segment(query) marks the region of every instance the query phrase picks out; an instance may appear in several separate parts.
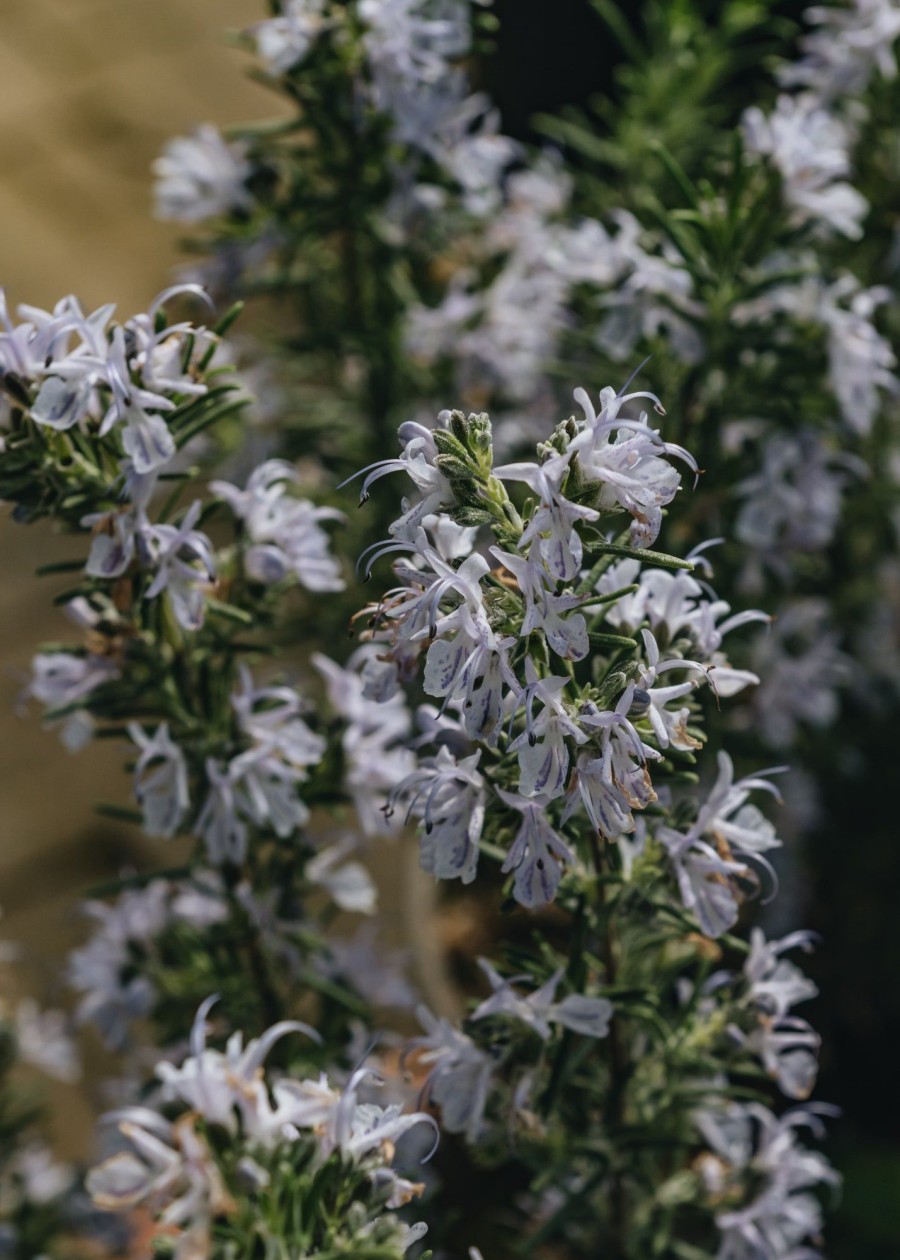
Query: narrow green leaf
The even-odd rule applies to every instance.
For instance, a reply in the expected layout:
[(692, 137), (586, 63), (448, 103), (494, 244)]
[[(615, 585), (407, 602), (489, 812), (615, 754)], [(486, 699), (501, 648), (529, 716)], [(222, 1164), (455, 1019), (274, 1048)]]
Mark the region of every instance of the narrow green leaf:
[(587, 551), (596, 554), (602, 554), (634, 559), (659, 567), (673, 569), (682, 569), (692, 573), (695, 567), (693, 562), (647, 549), (631, 547), (604, 541), (585, 543)]
[(636, 647), (636, 642), (633, 638), (600, 632), (589, 632), (589, 638), (591, 643), (597, 646), (603, 647), (618, 648), (626, 647), (632, 649)]
[(233, 605), (211, 598), (207, 598), (206, 603), (208, 610), (228, 620), (247, 626), (253, 626), (255, 622), (253, 615), (248, 612)]
[(35, 571), (35, 576), (39, 577), (71, 572), (83, 571), (84, 567), (86, 561), (82, 558), (77, 560), (53, 562), (39, 566)]

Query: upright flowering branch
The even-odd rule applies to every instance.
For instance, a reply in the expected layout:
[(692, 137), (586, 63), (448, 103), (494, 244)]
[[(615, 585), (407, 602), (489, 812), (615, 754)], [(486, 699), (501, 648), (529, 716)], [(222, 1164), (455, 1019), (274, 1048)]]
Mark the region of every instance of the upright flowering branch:
[[(155, 164), (158, 216), (187, 223), (196, 233), (192, 248), (209, 256), (200, 272), (216, 291), (245, 296), (276, 295), (291, 314), (290, 348), (304, 352), (301, 372), (311, 391), (320, 392), (323, 380), (365, 424), (373, 458), (388, 445), (393, 409), (410, 394), (410, 365), (402, 346), (403, 315), (411, 296), (428, 290), (434, 246), (481, 222), (497, 205), (499, 175), (515, 154), (516, 146), (498, 133), (496, 114), (485, 97), (470, 88), (465, 65), (488, 18), (483, 4), (462, 0), (436, 5), (429, 0), (286, 0), (271, 7), (273, 15), (249, 26), (237, 39), (256, 60), (252, 74), (279, 96), (288, 113), (275, 121), (233, 129), (227, 139), (209, 124), (169, 143)], [(359, 423), (356, 417), (345, 436), (358, 441)], [(334, 420), (342, 430), (348, 428), (339, 408)]]
[[(481, 960), (490, 991), (458, 1029), (422, 1010), (425, 1033), (413, 1042), (445, 1129), (462, 1134), (492, 1167), (513, 1163), (531, 1189), (519, 1204), (519, 1226), (531, 1246), (553, 1240), (581, 1253), (617, 1256), (747, 1254), (764, 1237), (772, 1257), (794, 1255), (818, 1235), (819, 1206), (807, 1189), (833, 1179), (825, 1162), (795, 1144), (796, 1129), (807, 1122), (818, 1132), (820, 1108), (799, 1106), (779, 1120), (768, 1108), (774, 1091), (802, 1101), (813, 1087), (818, 1038), (791, 1009), (815, 990), (781, 954), (808, 943), (803, 934), (771, 943), (755, 928), (750, 947), (734, 934), (744, 904), (772, 879), (766, 854), (781, 842), (752, 797), (776, 794), (767, 773), (740, 779), (723, 751), (713, 783), (693, 771), (704, 743), (702, 695), (727, 698), (759, 680), (731, 667), (722, 649), (723, 636), (764, 614), (730, 612), (692, 573), (704, 559), (683, 560), (650, 550), (681, 481), (677, 462), (695, 471), (694, 460), (627, 404), (656, 396), (607, 391), (596, 408), (584, 391), (575, 391), (582, 414), (564, 421), (539, 445), (537, 461), (494, 465), (489, 417), (444, 411), (433, 430), (404, 427), (402, 456), (365, 470), (363, 498), (380, 475), (406, 469), (422, 492), (362, 561), (365, 574), (391, 554), (397, 585), (368, 607), (365, 637), (377, 651), (368, 693), (376, 700), (416, 681), (440, 707), (424, 706), (418, 766), (395, 786), (387, 806), (419, 821), (422, 866), (440, 879), (489, 880), (518, 928), (500, 963)], [(741, 1156), (721, 1136), (744, 1126)], [(784, 1159), (766, 1164), (770, 1142), (784, 1146)]]
[[(218, 367), (220, 332), (168, 319), (165, 306), (180, 297), (207, 298), (192, 285), (162, 294), (147, 312), (118, 325), (109, 307), (86, 316), (72, 297), (50, 312), (25, 307), (0, 336), (6, 403), (0, 484), (21, 522), (50, 516), (81, 541), (82, 557), (51, 568), (79, 575), (60, 601), (85, 638), (81, 646), (55, 645), (37, 654), (28, 691), (74, 751), (99, 734), (125, 741), (136, 808), (106, 807), (159, 841), (191, 835), (194, 847), (186, 865), (129, 879), (87, 905), (96, 932), (70, 959), (69, 978), (78, 995), (78, 1019), (94, 1025), (112, 1050), (135, 1049), (137, 1020), (150, 1020), (158, 1048), (176, 1057), (194, 1008), (200, 1006), (181, 1076), (167, 1059), (159, 1066), (160, 1091), (119, 1115), (121, 1131), (135, 1149), (102, 1164), (88, 1182), (96, 1206), (106, 1210), (147, 1209), (157, 1225), (159, 1246), (182, 1260), (278, 1245), (324, 1256), (347, 1246), (376, 1260), (394, 1260), (418, 1234), (388, 1214), (422, 1189), (390, 1171), (394, 1140), (422, 1119), (367, 1101), (376, 1073), (356, 1061), (374, 1002), (404, 1003), (407, 994), (373, 987), (377, 957), (362, 970), (349, 947), (330, 949), (322, 934), (337, 910), (370, 916), (376, 907), (375, 885), (354, 854), (354, 834), (306, 830), (316, 798), (339, 806), (338, 741), (355, 735), (323, 722), (287, 677), (259, 677), (279, 612), (292, 591), (339, 593), (344, 583), (324, 525), (342, 514), (300, 497), (296, 468), (281, 460), (264, 461), (241, 486), (218, 480), (195, 497), (207, 431), (244, 405), (229, 368)], [(346, 1086), (335, 1092), (325, 1078), (306, 1078), (288, 1106), (289, 1084), (264, 1084), (260, 1067), (268, 1051), (291, 1030), (306, 1033), (305, 1071), (326, 1066)], [(210, 989), (221, 993), (223, 1011), (253, 1039), (234, 1033), (223, 1055), (204, 1046)], [(284, 1017), (301, 1009), (316, 1020), (317, 1030)]]
[[(136, 811), (130, 811), (148, 836), (164, 839), (189, 831), (198, 838), (197, 865), (189, 879), (199, 899), (184, 915), (211, 930), (224, 918), (241, 923), (255, 982), (244, 994), (255, 993), (271, 1020), (281, 1008), (258, 949), (265, 882), (294, 867), (302, 851), (284, 844), (309, 817), (298, 790), (325, 753), (326, 740), (307, 724), (304, 702), (292, 686), (260, 684), (247, 664), (267, 652), (264, 632), (286, 590), (298, 586), (314, 591), (341, 589), (342, 581), (321, 523), (340, 514), (296, 496), (294, 468), (274, 461), (260, 467), (243, 490), (223, 482), (220, 500), (184, 499), (198, 472), (188, 462), (204, 432), (244, 404), (230, 372), (215, 363), (221, 337), (203, 327), (167, 321), (163, 305), (180, 295), (171, 290), (146, 312), (121, 325), (111, 323), (111, 307), (85, 316), (74, 299), (65, 299), (52, 314), (30, 308), (0, 336), (7, 402), (0, 482), (20, 521), (51, 516), (83, 539), (84, 557), (52, 567), (80, 573), (61, 601), (85, 637), (82, 647), (57, 646), (36, 656), (30, 692), (73, 749), (84, 744), (98, 728), (127, 740), (132, 750)], [(129, 934), (137, 941), (162, 928), (179, 898), (159, 884), (143, 901), (144, 915), (129, 906)], [(113, 1014), (114, 993), (91, 994), (100, 978), (84, 965), (77, 972), (87, 1008), (101, 1013), (109, 1038), (121, 1042), (128, 998), (121, 992), (122, 1010)], [(217, 547), (202, 527), (214, 512), (234, 520), (232, 539)], [(147, 1014), (145, 988), (130, 1014)], [(107, 952), (105, 965), (115, 973), (114, 953)], [(252, 889), (254, 871), (264, 884)]]
[(110, 1115), (131, 1148), (110, 1158), (90, 1173), (86, 1184), (96, 1204), (116, 1212), (140, 1206), (150, 1208), (169, 1229), (175, 1260), (242, 1254), (316, 1256), (352, 1254), (374, 1260), (398, 1260), (426, 1227), (405, 1225), (391, 1213), (423, 1189), (393, 1169), (395, 1143), (412, 1127), (435, 1125), (429, 1116), (362, 1101), (360, 1095), (368, 1083), (382, 1084), (372, 1070), (362, 1068), (338, 1091), (325, 1076), (298, 1079), (291, 1074), (268, 1079), (262, 1065), (273, 1045), (289, 1034), (316, 1035), (302, 1023), (282, 1022), (245, 1045), (240, 1031), (231, 1036), (223, 1053), (207, 1046), (206, 1021), (213, 999), (201, 1004), (191, 1032), (190, 1051), (180, 1064), (163, 1061), (156, 1068), (159, 1085), (154, 1106), (128, 1107)]

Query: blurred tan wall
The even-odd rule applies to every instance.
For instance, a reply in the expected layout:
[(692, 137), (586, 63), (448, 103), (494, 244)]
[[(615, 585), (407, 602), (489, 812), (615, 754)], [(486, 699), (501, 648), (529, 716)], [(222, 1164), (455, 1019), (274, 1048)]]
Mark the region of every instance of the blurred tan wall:
[(167, 138), (206, 120), (225, 125), (271, 112), (274, 98), (246, 79), (247, 55), (224, 44), (224, 33), (247, 25), (265, 15), (263, 0), (1, 0), (0, 17), (0, 280), (12, 300), (49, 305), (65, 292), (75, 292), (88, 304), (117, 301), (123, 314), (141, 308), (169, 274), (177, 256), (178, 227), (152, 222), (150, 163)]
[[(0, 25), (0, 279), (12, 307), (21, 301), (48, 307), (72, 291), (89, 307), (114, 300), (123, 316), (145, 308), (150, 298), (169, 281), (178, 256), (179, 227), (152, 221), (150, 164), (167, 138), (208, 120), (223, 125), (271, 113), (274, 98), (245, 79), (246, 56), (224, 45), (223, 34), (265, 16), (259, 0), (1, 0)], [(78, 554), (73, 542), (44, 527), (17, 528), (0, 506), (0, 904), (0, 939), (19, 938), (27, 949), (17, 980), (22, 986), (59, 987), (61, 953), (80, 929), (72, 910), (76, 892), (140, 856), (135, 835), (95, 817), (92, 804), (100, 798), (127, 802), (128, 786), (115, 749), (98, 745), (75, 757), (64, 752), (54, 733), (42, 731), (36, 713), (16, 715), (15, 706), (33, 650), (40, 641), (70, 638), (69, 625), (50, 603), (61, 581), (32, 578), (36, 565)]]

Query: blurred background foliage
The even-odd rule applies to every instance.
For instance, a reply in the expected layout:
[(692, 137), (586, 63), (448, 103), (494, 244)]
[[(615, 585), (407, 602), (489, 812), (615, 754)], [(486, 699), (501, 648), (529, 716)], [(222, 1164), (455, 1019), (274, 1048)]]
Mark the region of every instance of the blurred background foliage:
[[(152, 219), (150, 164), (166, 140), (208, 119), (223, 127), (271, 114), (272, 98), (243, 74), (244, 59), (221, 39), (224, 28), (245, 26), (261, 15), (254, 0), (162, 0), (150, 6), (119, 0), (6, 0), (0, 31), (0, 216), (0, 277), (11, 301), (51, 306), (60, 294), (74, 291), (88, 307), (113, 299), (122, 315), (143, 307), (181, 261), (178, 228)], [(824, 806), (792, 877), (801, 916), (824, 940), (809, 967), (822, 992), (810, 1017), (824, 1037), (819, 1096), (840, 1104), (845, 1118), (835, 1126), (831, 1155), (845, 1177), (844, 1197), (831, 1223), (828, 1253), (837, 1260), (884, 1260), (900, 1251), (900, 1078), (896, 1066), (900, 1029), (900, 935), (893, 930), (900, 889), (900, 853), (893, 790), (897, 717), (894, 707), (856, 709), (850, 696), (840, 723), (820, 738), (841, 743), (845, 772), (820, 783)], [(524, 141), (566, 140), (566, 126), (590, 118), (597, 145), (580, 157), (586, 171), (603, 167), (605, 186), (594, 189), (600, 205), (626, 204), (638, 197), (659, 138), (673, 146), (691, 178), (706, 168), (703, 120), (732, 126), (769, 81), (772, 54), (789, 55), (805, 4), (795, 1), (727, 6), (735, 26), (722, 30), (722, 4), (707, 0), (708, 37), (673, 56), (668, 74), (642, 67), (641, 50), (654, 37), (654, 14), (679, 6), (606, 0), (496, 0), (497, 36), (476, 75), (498, 103), (504, 132)], [(148, 860), (136, 832), (122, 833), (110, 823), (92, 820), (91, 807), (119, 775), (118, 757), (103, 747), (75, 762), (32, 721), (16, 713), (16, 700), (35, 643), (59, 636), (61, 618), (51, 610), (52, 582), (34, 583), (33, 569), (59, 557), (63, 545), (44, 528), (19, 534), (3, 519), (4, 573), (0, 602), (4, 626), (0, 720), (0, 904), (4, 912), (0, 937), (22, 940), (28, 955), (19, 982), (52, 988), (60, 957), (81, 931), (71, 909), (71, 889)], [(91, 1101), (62, 1091), (53, 1100), (57, 1136), (64, 1155), (80, 1152)], [(641, 103), (626, 134), (612, 126), (624, 98)], [(272, 320), (259, 310), (244, 320), (243, 333)], [(734, 48), (740, 48), (740, 76), (734, 77)], [(665, 380), (653, 381), (665, 399)]]

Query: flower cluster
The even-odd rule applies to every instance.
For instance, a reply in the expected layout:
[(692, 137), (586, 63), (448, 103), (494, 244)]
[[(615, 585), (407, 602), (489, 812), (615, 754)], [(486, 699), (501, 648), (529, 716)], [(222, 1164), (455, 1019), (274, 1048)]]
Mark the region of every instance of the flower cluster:
[(289, 493), (289, 487), (300, 481), (296, 469), (284, 461), (270, 459), (258, 466), (250, 476), (243, 491), (227, 482), (213, 481), (210, 489), (228, 503), (235, 515), (243, 524), (249, 545), (244, 554), (244, 564), (249, 577), (266, 585), (279, 581), (292, 574), (308, 590), (319, 592), (341, 591), (344, 587), (338, 563), (330, 553), (328, 536), (318, 523), (324, 520), (342, 520), (342, 513), (332, 508), (316, 506)]
[[(448, 184), (467, 213), (483, 218), (497, 207), (500, 177), (517, 155), (518, 146), (498, 131), (498, 117), (485, 96), (472, 92), (461, 63), (472, 50), (475, 15), (468, 0), (455, 0), (436, 6), (429, 0), (357, 0), (340, 6), (329, 0), (285, 0), (277, 15), (250, 26), (243, 35), (275, 83), (326, 80), (330, 62), (349, 78), (359, 130), (369, 126), (376, 137), (386, 119), (391, 141), (407, 155), (395, 171), (395, 190), (387, 211), (396, 224), (413, 209), (433, 211), (443, 206)], [(193, 224), (215, 218), (239, 218), (254, 210), (254, 176), (268, 164), (264, 147), (248, 138), (225, 139), (213, 126), (204, 123), (192, 135), (171, 140), (155, 164), (157, 216)]]
[[(482, 756), (515, 755), (519, 773), (514, 792), (498, 786), (499, 799), (520, 821), (503, 869), (515, 872), (514, 896), (525, 905), (539, 905), (553, 899), (564, 869), (576, 860), (559, 827), (581, 809), (608, 840), (635, 829), (634, 814), (656, 799), (646, 767), (671, 746), (684, 750), (700, 746), (685, 728), (690, 709), (680, 702), (709, 677), (706, 664), (661, 651), (653, 632), (646, 630), (640, 644), (645, 657), (613, 677), (613, 705), (599, 703), (605, 683), (570, 694), (573, 664), (586, 660), (610, 599), (592, 608), (594, 587), (607, 581), (616, 549), (597, 528), (586, 544), (581, 531), (629, 515), (631, 545), (655, 541), (664, 509), (681, 483), (672, 455), (695, 467), (688, 453), (664, 440), (646, 419), (626, 420), (618, 413), (633, 396), (604, 391), (599, 413), (581, 389), (575, 394), (585, 416), (564, 423), (544, 448), (542, 462), (492, 466), (490, 425), (486, 417), (445, 414), (431, 435), (406, 430), (404, 457), (366, 471), (364, 498), (374, 478), (397, 468), (409, 469), (426, 496), (391, 527), (394, 540), (371, 548), (366, 568), (384, 553), (407, 553), (394, 567), (400, 583), (372, 608), (368, 637), (380, 644), (381, 671), (406, 680), (421, 659), (424, 691), (442, 702), (442, 717), (422, 738), (438, 748), (393, 788), (391, 806), (403, 801), (422, 821), (422, 864), (439, 878), (474, 879), (489, 793)], [(717, 625), (709, 604), (694, 600), (685, 629), (707, 618), (698, 640), (710, 665), (728, 667), (718, 650), (728, 624)], [(459, 527), (490, 520), (497, 541), (484, 555), (456, 533), (449, 553), (439, 507)], [(530, 514), (521, 516), (506, 493), (506, 483), (523, 483), (534, 493)], [(602, 557), (596, 576), (582, 571), (589, 550)], [(679, 671), (679, 681), (662, 686), (661, 677)], [(682, 604), (700, 591), (696, 584), (682, 593)], [(468, 741), (484, 746), (463, 756)], [(630, 590), (627, 575), (614, 597)], [(646, 718), (651, 734), (637, 730)]]
[(248, 670), (241, 671), (241, 690), (230, 698), (241, 735), (251, 746), (225, 764), (210, 758), (204, 767), (210, 791), (195, 822), (195, 832), (202, 838), (210, 861), (215, 865), (226, 863), (241, 866), (246, 852), (248, 823), (270, 830), (283, 839), (293, 835), (308, 820), (308, 811), (296, 789), (307, 777), (308, 769), (321, 761), (326, 742), (310, 730), (300, 715), (300, 698), (291, 687), (256, 688)]
[(855, 137), (849, 124), (831, 114), (813, 98), (779, 96), (775, 110), (767, 116), (757, 107), (748, 110), (743, 122), (748, 151), (769, 157), (782, 177), (785, 198), (798, 225), (812, 224), (859, 240), (863, 233), (862, 222), (868, 210), (868, 203), (846, 178), (851, 174), (849, 150)]
[[(654, 395), (602, 393), (599, 411), (581, 389), (575, 394), (583, 415), (564, 421), (538, 448), (538, 461), (495, 466), (488, 417), (442, 412), (434, 429), (404, 425), (402, 455), (364, 470), (362, 500), (382, 475), (405, 470), (420, 491), (392, 525), (390, 540), (370, 546), (361, 561), (367, 579), (380, 558), (392, 555), (396, 585), (368, 607), (360, 691), (395, 711), (399, 691), (416, 681), (440, 706), (419, 709), (416, 766), (396, 783), (386, 806), (420, 820), (421, 864), (435, 878), (475, 882), (489, 859), (514, 903), (532, 912), (554, 906), (578, 941), (569, 953), (551, 930), (536, 949), (515, 948), (508, 972), (479, 960), (491, 991), (458, 1026), (419, 1007), (424, 1033), (409, 1045), (444, 1127), (500, 1158), (509, 1131), (540, 1169), (567, 1124), (657, 1125), (661, 1107), (670, 1119), (649, 1141), (697, 1143), (694, 1116), (698, 1092), (712, 1109), (730, 1096), (725, 1078), (710, 1081), (702, 1062), (738, 1079), (771, 1080), (790, 1099), (806, 1099), (815, 1082), (819, 1036), (792, 1009), (817, 991), (785, 953), (810, 941), (804, 932), (771, 942), (755, 929), (740, 967), (681, 978), (668, 999), (653, 988), (653, 947), (640, 945), (647, 930), (670, 949), (719, 956), (718, 940), (732, 944), (745, 900), (775, 878), (768, 856), (781, 842), (752, 795), (777, 796), (770, 771), (738, 778), (730, 755), (720, 751), (716, 781), (698, 792), (692, 766), (705, 741), (701, 688), (727, 699), (760, 682), (755, 673), (731, 666), (722, 646), (726, 635), (768, 616), (753, 609), (735, 613), (697, 576), (709, 566), (702, 546), (686, 562), (648, 549), (681, 482), (672, 458), (696, 467), (688, 453), (624, 411), (629, 401)], [(728, 1172), (735, 1213), (711, 1207), (723, 1251), (756, 1230), (782, 1231), (793, 1245), (811, 1241), (819, 1226), (817, 1211), (797, 1216), (800, 1189), (833, 1176), (819, 1155), (810, 1156), (817, 1173), (805, 1180), (770, 1164), (773, 1186), (760, 1200), (745, 1198), (768, 1157), (763, 1144)], [(577, 1167), (559, 1175), (567, 1210), (556, 1218), (561, 1235), (577, 1238), (585, 1191)], [(592, 1040), (611, 1043), (607, 1067), (595, 1081), (596, 1116), (587, 1082), (565, 1084)], [(643, 1003), (651, 1004), (666, 1028), (650, 1032)], [(684, 1065), (685, 1079), (677, 1086), (670, 1080), (671, 1055)], [(770, 1119), (770, 1125), (790, 1135), (793, 1121)], [(621, 1091), (618, 1111), (610, 1115), (609, 1091)], [(524, 500), (508, 491), (519, 484), (530, 492)]]
[[(384, 1107), (360, 1100), (360, 1089), (378, 1076), (366, 1067), (355, 1071), (342, 1091), (335, 1090), (325, 1076), (298, 1079), (284, 1073), (267, 1080), (262, 1066), (271, 1048), (283, 1037), (296, 1032), (318, 1040), (312, 1029), (296, 1021), (281, 1022), (245, 1044), (239, 1031), (231, 1036), (223, 1053), (206, 1046), (206, 1019), (215, 998), (200, 1006), (191, 1033), (190, 1052), (181, 1063), (159, 1062), (157, 1106), (129, 1107), (110, 1116), (133, 1149), (113, 1156), (91, 1171), (86, 1184), (96, 1204), (106, 1210), (127, 1211), (141, 1205), (152, 1211), (164, 1234), (175, 1235), (175, 1256), (182, 1260), (209, 1254), (214, 1233), (221, 1243), (229, 1238), (229, 1218), (252, 1210), (285, 1245), (316, 1249), (379, 1243), (379, 1254), (400, 1256), (425, 1228), (409, 1228), (384, 1212), (404, 1204), (423, 1189), (393, 1171), (394, 1142), (414, 1126), (435, 1123), (423, 1113), (403, 1114), (397, 1104)], [(322, 1201), (310, 1217), (282, 1219), (284, 1191), (302, 1188), (305, 1202)], [(347, 1195), (355, 1201), (355, 1212), (333, 1213)]]
[(548, 388), (547, 374), (557, 346), (575, 321), (576, 294), (589, 293), (597, 343), (616, 363), (630, 359), (639, 340), (666, 334), (686, 361), (696, 361), (702, 348), (694, 324), (704, 310), (693, 295), (691, 277), (670, 248), (659, 251), (633, 214), (623, 209), (610, 214), (611, 229), (595, 218), (573, 218), (570, 208), (571, 178), (546, 158), (526, 170), (512, 174), (505, 183), (503, 207), (471, 245), (468, 265), (454, 274), (445, 295), (437, 305), (414, 304), (408, 312), (405, 333), (408, 349), (417, 360), (430, 365), (450, 361), (455, 387), (462, 398), (494, 396), (513, 409), (508, 425), (500, 427), (500, 435), (521, 431), (523, 414), (530, 417), (529, 432), (540, 423), (531, 413)]
[[(22, 307), (22, 322), (14, 326), (2, 308), (7, 332), (0, 335), (0, 353), (9, 405), (0, 476), (0, 491), (15, 504), (20, 521), (56, 514), (72, 527), (90, 529), (94, 538), (84, 568), (87, 578), (111, 582), (136, 569), (141, 573), (137, 594), (146, 601), (164, 597), (174, 619), (184, 630), (197, 630), (204, 620), (206, 599), (218, 577), (212, 543), (196, 528), (202, 508), (199, 500), (189, 505), (177, 519), (151, 520), (148, 512), (161, 478), (178, 478), (179, 452), (197, 433), (235, 408), (233, 383), (216, 381), (221, 371), (212, 364), (220, 338), (209, 330), (186, 323), (168, 324), (163, 304), (182, 295), (207, 298), (196, 286), (183, 286), (160, 293), (147, 311), (121, 324), (111, 324), (112, 306), (86, 316), (73, 296), (61, 300), (52, 313)], [(94, 688), (111, 663), (87, 660), (78, 665), (39, 658), (34, 693), (55, 708)], [(103, 617), (98, 609), (82, 598), (71, 610), (86, 628), (96, 629)], [(122, 622), (121, 609), (109, 609), (110, 618)]]
[(805, 19), (814, 29), (802, 39), (802, 58), (784, 69), (782, 76), (785, 83), (801, 85), (825, 101), (864, 92), (876, 73), (890, 80), (897, 76), (897, 64), (894, 46), (900, 36), (900, 11), (895, 0), (851, 0), (843, 7), (812, 6), (806, 11)]
[(2, 300), (0, 318), (5, 330), (0, 336), (0, 363), (5, 376), (14, 378), (18, 416), (7, 417), (6, 452), (11, 453), (23, 447), (29, 420), (45, 433), (94, 432), (101, 438), (114, 434), (117, 440), (108, 444), (112, 455), (118, 447), (124, 459), (124, 475), (138, 481), (158, 472), (173, 460), (184, 412), (178, 405), (186, 399), (205, 397), (210, 387), (204, 379), (217, 341), (212, 333), (187, 323), (168, 325), (164, 315), (164, 303), (183, 293), (206, 299), (198, 286), (182, 286), (162, 292), (145, 312), (120, 325), (111, 323), (114, 307), (107, 306), (85, 315), (75, 297), (63, 298), (50, 313), (33, 307), (20, 307), (21, 322), (14, 325)]
[[(697, 1115), (697, 1125), (710, 1149), (698, 1159), (699, 1174), (705, 1191), (718, 1206), (716, 1218), (722, 1237), (720, 1256), (738, 1257), (759, 1254), (779, 1260), (798, 1254), (817, 1255), (804, 1245), (821, 1234), (822, 1204), (813, 1192), (818, 1186), (836, 1186), (837, 1176), (820, 1154), (802, 1146), (797, 1139), (797, 1129), (809, 1127), (816, 1137), (822, 1134), (821, 1114), (832, 1114), (829, 1108), (796, 1108), (779, 1118), (760, 1104), (733, 1104), (719, 1111), (705, 1111)], [(745, 1185), (752, 1179), (758, 1188), (747, 1202)]]

